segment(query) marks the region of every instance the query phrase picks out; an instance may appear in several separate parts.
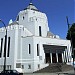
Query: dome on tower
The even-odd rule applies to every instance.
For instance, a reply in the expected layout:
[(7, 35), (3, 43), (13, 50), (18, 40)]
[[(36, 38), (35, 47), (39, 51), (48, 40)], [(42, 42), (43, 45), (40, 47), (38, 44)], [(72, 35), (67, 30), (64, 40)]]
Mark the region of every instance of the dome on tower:
[(32, 3), (30, 3), (27, 8), (23, 9), (25, 10), (28, 9), (32, 10), (39, 11)]

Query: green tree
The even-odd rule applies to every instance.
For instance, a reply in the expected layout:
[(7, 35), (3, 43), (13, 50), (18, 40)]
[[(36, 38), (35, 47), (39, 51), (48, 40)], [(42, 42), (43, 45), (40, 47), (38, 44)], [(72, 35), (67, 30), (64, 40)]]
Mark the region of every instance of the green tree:
[(67, 33), (67, 35), (66, 39), (71, 40), (73, 48), (75, 48), (75, 23), (73, 23), (71, 27), (69, 29)]
[[(69, 29), (67, 33), (66, 39), (71, 40), (71, 44), (73, 48), (74, 49), (75, 47), (75, 24), (74, 22), (70, 28), (69, 26)], [(72, 56), (75, 60), (75, 50), (74, 50), (72, 50)]]

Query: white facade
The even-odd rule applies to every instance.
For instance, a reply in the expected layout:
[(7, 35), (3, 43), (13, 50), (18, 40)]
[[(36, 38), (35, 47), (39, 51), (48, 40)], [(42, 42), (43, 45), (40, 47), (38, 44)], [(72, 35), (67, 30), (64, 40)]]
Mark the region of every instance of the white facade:
[[(69, 40), (64, 40), (59, 38), (59, 36), (55, 35), (50, 32), (49, 31), (48, 22), (46, 14), (41, 12), (31, 3), (30, 3), (28, 7), (25, 9), (19, 12), (18, 17), (17, 15), (16, 21), (15, 21), (11, 23), (7, 26), (7, 42), (6, 59), (6, 66), (7, 64), (6, 68), (9, 69), (15, 69), (19, 71), (21, 71), (27, 73), (36, 71), (41, 69), (47, 66), (48, 66), (49, 63), (55, 63), (59, 62), (59, 63), (61, 62), (62, 63), (71, 61), (71, 51), (72, 53), (71, 49), (71, 45)], [(3, 68), (4, 62), (4, 51), (5, 35), (5, 28), (3, 27), (1, 28), (0, 29), (0, 72)], [(10, 42), (9, 40), (10, 38)]]

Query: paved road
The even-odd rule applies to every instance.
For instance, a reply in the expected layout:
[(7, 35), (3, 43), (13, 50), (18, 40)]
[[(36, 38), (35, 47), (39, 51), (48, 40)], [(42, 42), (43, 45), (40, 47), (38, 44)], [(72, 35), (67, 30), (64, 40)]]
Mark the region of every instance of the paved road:
[(72, 74), (68, 73), (70, 74), (64, 73), (66, 74), (58, 73), (33, 73), (31, 74), (22, 74), (25, 75), (75, 75), (75, 74)]
[[(32, 74), (24, 74), (24, 75), (59, 75), (54, 73), (32, 73)], [(61, 74), (61, 75), (64, 75), (64, 74)], [(60, 74), (59, 74), (60, 75)]]
[(25, 75), (75, 75), (75, 74), (69, 74), (71, 73), (68, 74), (64, 73), (66, 74), (58, 73), (32, 73), (30, 74), (22, 74)]

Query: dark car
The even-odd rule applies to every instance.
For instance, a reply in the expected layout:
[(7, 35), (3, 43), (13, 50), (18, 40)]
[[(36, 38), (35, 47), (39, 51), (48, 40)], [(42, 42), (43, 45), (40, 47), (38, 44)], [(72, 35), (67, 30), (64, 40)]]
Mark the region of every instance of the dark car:
[(6, 71), (2, 71), (0, 74), (1, 75), (22, 75), (24, 74), (17, 72), (19, 71), (13, 70), (4, 70)]

